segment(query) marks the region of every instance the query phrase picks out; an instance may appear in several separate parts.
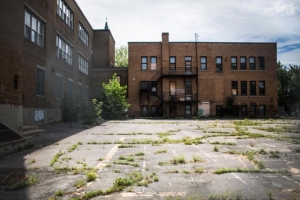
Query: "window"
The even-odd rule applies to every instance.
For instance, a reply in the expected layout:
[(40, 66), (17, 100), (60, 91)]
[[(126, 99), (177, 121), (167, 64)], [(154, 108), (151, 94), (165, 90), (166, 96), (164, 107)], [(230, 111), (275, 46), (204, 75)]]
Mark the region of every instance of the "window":
[(247, 96), (247, 81), (241, 81), (241, 96)]
[(35, 15), (29, 11), (30, 10), (25, 9), (25, 19), (24, 36), (41, 47), (44, 47), (44, 37), (45, 23), (41, 20)]
[(192, 72), (192, 57), (190, 56), (186, 56), (185, 59), (185, 71), (188, 72)]
[(265, 116), (265, 105), (259, 105), (259, 116), (261, 117)]
[(222, 57), (216, 57), (216, 71), (222, 71)]
[(151, 96), (156, 96), (157, 94), (157, 82), (155, 81), (151, 81)]
[(147, 64), (147, 57), (141, 57), (141, 69), (143, 70), (147, 70), (148, 69)]
[(237, 57), (231, 57), (231, 70), (237, 70)]
[(121, 75), (117, 75), (116, 78), (119, 83), (121, 83)]
[(170, 56), (170, 65), (169, 66), (170, 70), (176, 70), (176, 57), (172, 56), (171, 58)]
[(141, 81), (141, 89), (148, 89), (148, 82), (146, 81)]
[(185, 84), (185, 90), (186, 100), (192, 100), (192, 81), (186, 81)]
[(250, 57), (249, 60), (249, 70), (255, 70), (255, 57)]
[(85, 86), (85, 96), (88, 100), (89, 94), (89, 87), (87, 86)]
[(150, 60), (151, 63), (150, 64), (151, 70), (156, 70), (157, 68), (156, 64), (157, 62), (157, 57), (151, 57)]
[(81, 23), (79, 23), (79, 37), (83, 43), (87, 46), (88, 46), (88, 41), (89, 37), (88, 33)]
[(57, 0), (57, 13), (65, 22), (72, 30), (73, 28), (73, 12), (69, 7), (64, 0)]
[(258, 57), (258, 70), (265, 70), (264, 59), (264, 57)]
[(232, 87), (232, 90), (231, 95), (233, 96), (237, 96), (238, 94), (238, 82), (236, 81), (232, 81), (232, 85), (231, 83)]
[(83, 93), (82, 90), (82, 84), (80, 83), (78, 83), (78, 97), (80, 101), (82, 98)]
[(253, 116), (257, 115), (256, 114), (256, 105), (250, 105), (250, 114)]
[(72, 61), (73, 49), (69, 43), (68, 43), (59, 36), (57, 34), (56, 39), (57, 53), (57, 57), (62, 59), (68, 63), (68, 64), (72, 65)]
[(242, 117), (247, 116), (247, 105), (241, 105), (241, 115)]
[(61, 94), (62, 80), (61, 82), (62, 76), (58, 74), (56, 74), (56, 78), (55, 89), (55, 95), (57, 99), (60, 99), (61, 98)]
[(216, 116), (222, 116), (222, 105), (216, 105)]
[(265, 81), (259, 81), (259, 96), (265, 96)]
[(200, 70), (207, 70), (207, 58), (203, 56), (201, 56), (200, 59), (201, 64), (200, 65)]
[(144, 105), (142, 105), (141, 108), (141, 115), (143, 116), (147, 116), (148, 114), (148, 106)]
[(192, 106), (189, 104), (188, 103), (185, 107), (185, 114), (187, 117), (191, 116), (192, 110)]
[(246, 63), (246, 57), (240, 57), (240, 70), (247, 70)]
[(78, 59), (79, 67), (79, 71), (83, 72), (84, 74), (88, 75), (88, 61), (83, 55), (79, 54)]
[(256, 81), (250, 81), (250, 95), (252, 96), (256, 96)]
[(36, 95), (40, 96), (44, 96), (44, 88), (45, 74), (45, 70), (40, 68), (37, 68), (36, 81)]
[(68, 94), (71, 98), (73, 95), (73, 80), (72, 79), (68, 79)]

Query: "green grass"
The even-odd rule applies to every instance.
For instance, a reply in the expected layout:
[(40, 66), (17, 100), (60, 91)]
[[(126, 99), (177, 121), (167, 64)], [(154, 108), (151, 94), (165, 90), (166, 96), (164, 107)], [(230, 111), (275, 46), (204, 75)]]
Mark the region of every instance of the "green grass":
[(83, 145), (83, 143), (82, 142), (78, 142), (78, 145)]
[(74, 186), (77, 188), (83, 187), (81, 186), (85, 185), (86, 182), (85, 179), (81, 179), (77, 181), (74, 183)]
[(139, 152), (134, 154), (136, 156), (145, 156), (145, 153), (143, 152)]
[(159, 180), (158, 176), (154, 176), (153, 178), (154, 182), (158, 182)]
[(261, 124), (257, 121), (252, 121), (251, 119), (251, 121), (247, 119), (242, 120), (244, 121), (234, 121), (233, 124), (237, 126), (258, 126)]
[(60, 188), (59, 190), (55, 192), (55, 196), (56, 196), (60, 197), (64, 195), (64, 193)]
[(203, 173), (204, 172), (204, 168), (203, 167), (199, 167), (195, 169), (194, 172), (197, 173)]
[(140, 165), (137, 163), (130, 162), (128, 161), (116, 161), (114, 162), (113, 163), (113, 164), (122, 165), (127, 165), (135, 167), (139, 167)]
[(193, 156), (193, 162), (204, 162), (205, 160), (199, 156)]
[(168, 163), (164, 162), (160, 162), (162, 161), (158, 162), (159, 167), (160, 166), (162, 166)]
[(277, 151), (270, 151), (269, 154), (270, 152), (269, 158), (276, 158), (276, 159), (280, 158), (279, 152)]
[(188, 174), (192, 173), (188, 170), (183, 170), (183, 173)]
[(95, 180), (97, 176), (98, 175), (94, 172), (89, 172), (87, 173), (86, 174), (86, 178), (87, 182), (90, 182)]
[(60, 152), (56, 154), (53, 158), (50, 163), (50, 166), (52, 166), (58, 161), (59, 157), (63, 155), (65, 153)]
[(214, 146), (213, 150), (214, 152), (218, 152), (219, 150), (220, 149), (216, 146)]
[(267, 155), (268, 154), (263, 147), (261, 150), (260, 148), (259, 154), (263, 155)]
[(164, 150), (158, 150), (154, 153), (156, 154), (165, 153), (167, 153), (168, 150), (166, 149), (162, 149)]
[(27, 187), (32, 186), (38, 183), (38, 179), (36, 174), (31, 174), (27, 179), (19, 180), (11, 180), (9, 184), (7, 185), (7, 189), (14, 190)]
[(175, 157), (171, 159), (171, 163), (174, 164), (182, 164), (186, 163), (185, 157), (182, 155)]
[(126, 144), (122, 144), (117, 147), (122, 148), (135, 148), (133, 147), (135, 146)]

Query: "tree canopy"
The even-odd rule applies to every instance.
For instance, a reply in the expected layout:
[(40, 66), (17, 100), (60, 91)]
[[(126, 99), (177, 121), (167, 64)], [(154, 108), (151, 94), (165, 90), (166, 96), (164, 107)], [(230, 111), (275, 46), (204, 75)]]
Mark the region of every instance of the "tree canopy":
[(125, 46), (121, 46), (118, 48), (116, 48), (115, 55), (115, 67), (128, 67), (128, 48)]
[(127, 103), (125, 96), (127, 92), (127, 86), (121, 86), (116, 77), (115, 73), (112, 78), (110, 80), (108, 84), (104, 83), (101, 85), (103, 85), (103, 89), (101, 90), (101, 94), (100, 101), (103, 103), (101, 109), (102, 107), (102, 112), (101, 114), (102, 118), (107, 119), (117, 119), (124, 118), (130, 105), (130, 104)]
[(300, 86), (299, 82), (300, 78), (300, 66), (294, 65), (289, 65), (289, 67), (282, 65), (279, 60), (277, 64), (278, 84), (278, 100), (279, 106), (284, 106), (285, 110), (288, 114), (289, 115), (291, 115), (291, 108), (296, 105), (296, 106), (300, 104)]

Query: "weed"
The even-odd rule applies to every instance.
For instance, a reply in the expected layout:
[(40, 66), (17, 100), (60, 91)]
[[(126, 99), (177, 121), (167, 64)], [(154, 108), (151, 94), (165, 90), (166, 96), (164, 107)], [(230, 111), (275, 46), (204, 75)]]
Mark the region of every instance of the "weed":
[(29, 161), (28, 164), (28, 165), (31, 164), (35, 163), (35, 159), (33, 159)]
[(133, 155), (137, 156), (144, 156), (146, 154), (143, 152), (139, 152)]
[(107, 164), (106, 167), (112, 167), (112, 165), (111, 164)]
[(181, 155), (176, 157), (175, 157), (171, 159), (171, 163), (174, 164), (182, 164), (186, 163), (185, 159), (183, 155)]
[(90, 182), (95, 180), (97, 176), (98, 175), (94, 172), (89, 172), (87, 173), (86, 174), (86, 178), (87, 182)]
[(80, 188), (81, 187), (85, 184), (85, 180), (83, 179), (79, 179), (81, 180), (76, 181), (74, 185), (76, 188)]
[(220, 151), (219, 150), (217, 146), (214, 146), (214, 147), (213, 151), (216, 152)]
[(268, 154), (263, 147), (261, 150), (260, 148), (259, 154), (264, 155)]
[(91, 141), (91, 142), (86, 143), (88, 144), (97, 144), (97, 142), (95, 141)]
[(259, 122), (255, 121), (251, 121), (247, 119), (242, 120), (244, 121), (234, 121), (233, 124), (239, 126), (258, 126), (261, 124)]
[(300, 153), (300, 148), (297, 148), (295, 151), (298, 153)]
[(204, 168), (202, 167), (198, 167), (200, 168), (197, 168), (193, 171), (196, 173), (203, 173), (204, 172)]
[(139, 167), (139, 164), (138, 163), (134, 163), (126, 161), (116, 161), (112, 163), (115, 163), (113, 164), (123, 165), (127, 165), (137, 167)]
[(63, 196), (64, 193), (63, 192), (60, 188), (59, 190), (55, 192), (55, 196), (59, 196), (59, 197)]
[(166, 164), (166, 162), (161, 162), (161, 161), (157, 164), (160, 166), (162, 166)]
[(160, 181), (159, 180), (158, 176), (154, 176), (153, 180), (156, 182)]
[(183, 170), (183, 173), (188, 174), (192, 173), (191, 172), (187, 170)]
[(159, 150), (155, 152), (155, 154), (164, 153), (165, 153), (169, 150), (166, 149), (162, 149), (164, 150)]
[(269, 200), (273, 200), (274, 199), (274, 195), (272, 190), (268, 190), (270, 191), (266, 191), (267, 195), (269, 199)]
[(122, 144), (117, 147), (121, 148), (133, 148), (135, 146), (131, 145)]
[(50, 166), (52, 166), (58, 161), (59, 157), (63, 155), (65, 153), (60, 152), (58, 153), (57, 153), (51, 161), (50, 164)]
[(204, 159), (199, 156), (193, 156), (193, 162), (204, 162)]
[(31, 186), (36, 184), (37, 182), (38, 184), (38, 179), (36, 174), (31, 174), (27, 179), (17, 180), (15, 179), (10, 181), (10, 182), (7, 187), (8, 189), (13, 190), (22, 188)]
[(158, 137), (161, 138), (166, 137), (172, 134), (170, 133), (173, 131), (167, 131), (165, 132), (161, 132), (157, 133)]
[(227, 151), (227, 153), (232, 154), (238, 154), (236, 155), (240, 154), (241, 154), (241, 153), (234, 150), (231, 150)]
[(273, 152), (273, 151), (268, 152), (270, 153), (269, 158), (280, 158), (279, 152), (277, 151)]
[(255, 144), (251, 142), (250, 141), (250, 146), (253, 147), (255, 146)]
[(103, 161), (104, 159), (103, 158), (99, 158), (98, 161)]
[(120, 173), (120, 169), (114, 169), (115, 174), (116, 173)]
[(78, 145), (83, 145), (83, 143), (82, 142), (78, 142)]

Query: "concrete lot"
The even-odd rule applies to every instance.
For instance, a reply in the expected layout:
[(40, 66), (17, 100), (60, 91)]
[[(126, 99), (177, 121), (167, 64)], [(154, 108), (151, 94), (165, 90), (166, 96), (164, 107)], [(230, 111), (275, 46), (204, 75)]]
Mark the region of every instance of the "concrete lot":
[[(112, 192), (108, 195), (94, 195), (94, 199), (229, 199), (300, 199), (300, 120), (267, 119), (263, 120), (157, 120), (133, 119), (121, 121), (107, 121), (98, 126), (83, 127), (78, 123), (69, 128), (69, 122), (43, 126), (48, 132), (31, 138), (31, 143), (36, 145), (32, 148), (25, 148), (21, 151), (0, 159), (0, 178), (10, 174), (17, 175), (26, 175), (37, 178), (38, 182), (31, 186), (12, 190), (13, 183), (0, 186), (0, 198), (8, 199), (81, 199), (98, 190), (107, 191), (116, 183), (116, 178), (124, 178), (133, 172), (138, 172), (143, 176), (143, 180), (122, 189), (122, 191)], [(97, 176), (95, 180), (87, 182), (87, 172), (94, 172)], [(221, 174), (215, 174), (218, 169)], [(57, 156), (57, 161), (52, 160)]]

